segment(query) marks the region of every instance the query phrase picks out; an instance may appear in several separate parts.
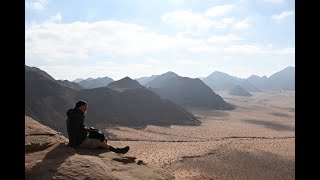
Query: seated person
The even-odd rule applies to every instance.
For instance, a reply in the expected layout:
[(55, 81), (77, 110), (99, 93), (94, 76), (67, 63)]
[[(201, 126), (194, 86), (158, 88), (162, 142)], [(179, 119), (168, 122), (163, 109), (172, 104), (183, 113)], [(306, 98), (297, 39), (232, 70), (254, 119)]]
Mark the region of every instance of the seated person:
[(90, 135), (90, 132), (96, 131), (98, 130), (92, 127), (90, 128), (86, 127), (84, 123), (85, 119), (85, 115), (87, 111), (88, 107), (88, 106), (87, 102), (81, 100), (76, 103), (76, 105), (73, 109), (69, 109), (67, 112), (67, 116), (68, 116), (66, 123), (67, 123), (67, 129), (69, 141), (69, 151), (74, 153), (75, 152), (75, 148), (79, 147), (82, 148), (103, 148), (111, 151), (116, 153), (120, 153), (124, 154), (128, 152), (130, 148), (131, 147), (127, 146), (123, 148), (115, 148), (108, 144), (107, 142), (107, 138), (104, 137), (102, 132), (100, 130), (100, 134), (102, 134), (102, 138), (96, 138)]

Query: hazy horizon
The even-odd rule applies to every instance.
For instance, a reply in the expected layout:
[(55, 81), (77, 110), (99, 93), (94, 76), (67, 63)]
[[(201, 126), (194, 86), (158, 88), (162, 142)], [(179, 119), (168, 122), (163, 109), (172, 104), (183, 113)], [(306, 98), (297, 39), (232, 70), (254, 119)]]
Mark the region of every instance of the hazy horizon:
[[(142, 76), (136, 77), (124, 76), (117, 79), (109, 76), (105, 76), (91, 77), (80, 77), (73, 79), (67, 79), (61, 78), (63, 79), (58, 79), (54, 77), (52, 78), (55, 78), (57, 80), (64, 80), (73, 81), (77, 79), (84, 79), (84, 80), (89, 78), (93, 78), (94, 79), (107, 77), (111, 78), (115, 81), (122, 79), (126, 77), (128, 77), (132, 79), (136, 79), (146, 77), (151, 77), (153, 75), (161, 75), (170, 71), (165, 71), (167, 72), (164, 72), (160, 74), (155, 74)], [(195, 77), (183, 76), (175, 72), (173, 73), (175, 73), (179, 75), (179, 76), (193, 78), (204, 78), (208, 76), (213, 73), (214, 72), (212, 72), (206, 76), (202, 77), (198, 76), (199, 77)], [(273, 74), (275, 74), (273, 73), (268, 76), (266, 75), (259, 76), (261, 77), (266, 76), (268, 78)], [(238, 78), (246, 79), (250, 77), (251, 76), (250, 74), (250, 76), (242, 78), (243, 77), (239, 77)], [(274, 73), (281, 71), (282, 70), (284, 69), (281, 69), (277, 71)], [(233, 76), (235, 76), (232, 74), (229, 74), (227, 73), (228, 75)], [(289, 66), (294, 68), (296, 67), (294, 66)], [(226, 73), (218, 70), (217, 70), (218, 71), (224, 73)], [(53, 76), (50, 73), (48, 74), (51, 76)], [(257, 74), (253, 74), (251, 75), (256, 75)], [(30, 65), (25, 64), (28, 66)], [(42, 71), (43, 69), (40, 68)], [(31, 65), (30, 67), (32, 67)], [(33, 67), (35, 67), (34, 65)], [(40, 67), (36, 67), (38, 68)], [(173, 72), (172, 70), (171, 72)], [(236, 77), (238, 76), (236, 76), (234, 77)]]
[(252, 75), (269, 76), (289, 66), (295, 67), (295, 5), (293, 0), (269, 0), (255, 1), (241, 0), (237, 1), (231, 0), (224, 1), (216, 0), (197, 1), (193, 0), (178, 0), (148, 1), (142, 0), (78, 1), (26, 0), (25, 33), (25, 64), (29, 66), (35, 66), (49, 73), (53, 78), (72, 81), (78, 78), (95, 78), (108, 76), (114, 80), (118, 80), (127, 76), (133, 79), (166, 73), (171, 70), (181, 76), (193, 78), (206, 77), (216, 70), (241, 78), (247, 78)]

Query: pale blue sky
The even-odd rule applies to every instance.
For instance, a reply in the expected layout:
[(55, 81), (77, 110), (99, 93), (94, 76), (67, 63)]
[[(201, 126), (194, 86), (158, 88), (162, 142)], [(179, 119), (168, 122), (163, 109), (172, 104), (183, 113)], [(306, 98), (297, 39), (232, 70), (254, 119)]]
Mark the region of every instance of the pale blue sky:
[(26, 0), (25, 43), (25, 64), (29, 66), (36, 66), (46, 71), (56, 79), (64, 79), (71, 80), (91, 77), (95, 78), (107, 76), (117, 80), (127, 76), (134, 78), (161, 74), (169, 71), (173, 71), (182, 76), (194, 78), (207, 76), (215, 71), (221, 71), (242, 78), (246, 78), (253, 74), (261, 76), (268, 76), (288, 66), (295, 66), (295, 0), (153, 0)]

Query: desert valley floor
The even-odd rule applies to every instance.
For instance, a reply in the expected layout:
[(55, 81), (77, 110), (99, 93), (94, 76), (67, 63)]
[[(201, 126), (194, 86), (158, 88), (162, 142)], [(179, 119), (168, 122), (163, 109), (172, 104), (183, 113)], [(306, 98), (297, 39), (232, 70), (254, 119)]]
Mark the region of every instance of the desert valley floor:
[(148, 126), (145, 128), (138, 128), (118, 127), (106, 129), (110, 138), (109, 143), (116, 146), (123, 146), (128, 145), (132, 147), (126, 156), (133, 156), (144, 161), (147, 164), (163, 168), (173, 174), (176, 179), (295, 179), (295, 91), (282, 91), (256, 92), (250, 97), (233, 96), (223, 91), (215, 92), (224, 98), (224, 100), (237, 106), (235, 110), (230, 111), (195, 109), (188, 109), (199, 117), (202, 123), (200, 126), (172, 126), (168, 127), (152, 126)]

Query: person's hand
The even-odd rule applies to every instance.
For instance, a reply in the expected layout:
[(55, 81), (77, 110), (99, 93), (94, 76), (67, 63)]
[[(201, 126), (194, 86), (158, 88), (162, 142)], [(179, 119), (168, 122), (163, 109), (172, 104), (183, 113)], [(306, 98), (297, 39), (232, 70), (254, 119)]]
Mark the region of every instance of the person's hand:
[(95, 128), (91, 127), (89, 128), (88, 129), (89, 132), (95, 130)]

